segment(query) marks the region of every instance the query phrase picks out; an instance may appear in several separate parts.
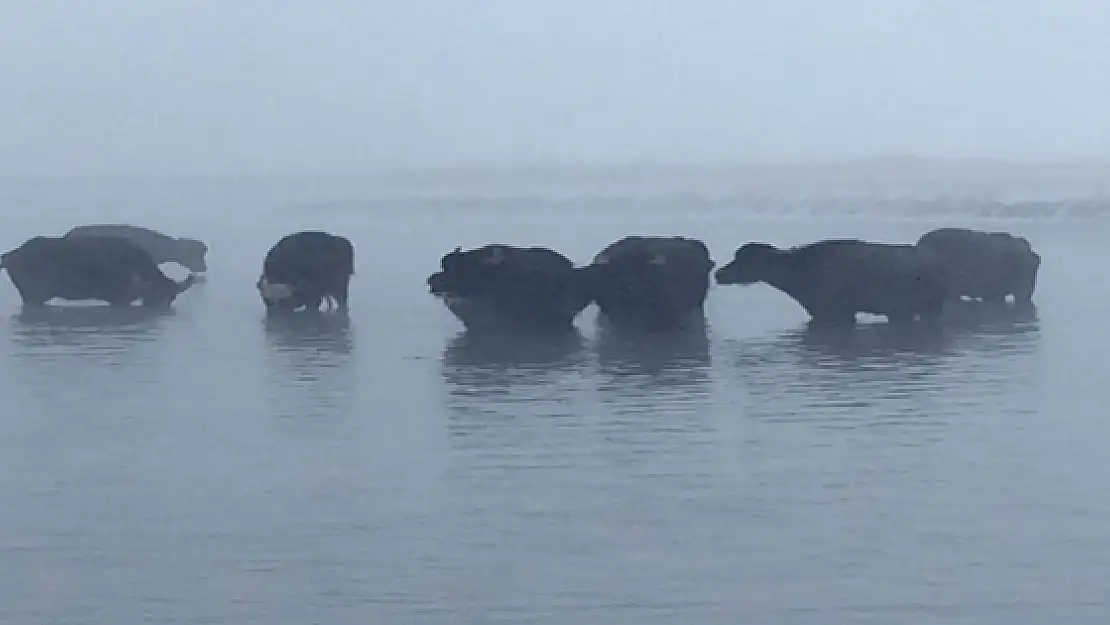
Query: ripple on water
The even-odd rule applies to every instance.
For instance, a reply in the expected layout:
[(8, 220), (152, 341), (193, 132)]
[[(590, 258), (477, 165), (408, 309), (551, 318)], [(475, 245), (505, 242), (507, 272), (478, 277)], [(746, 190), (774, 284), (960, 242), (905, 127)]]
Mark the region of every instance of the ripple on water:
[[(11, 383), (0, 392), (0, 541), (0, 621), (394, 622), (821, 623), (848, 621), (1100, 622), (1110, 552), (1106, 529), (1104, 385), (1100, 382), (1106, 297), (1095, 288), (1103, 235), (1056, 236), (1055, 248), (1045, 247), (1045, 323), (1012, 311), (960, 305), (937, 334), (906, 332), (878, 322), (835, 334), (792, 323), (769, 289), (716, 290), (709, 327), (640, 338), (579, 318), (581, 332), (546, 341), (455, 333), (458, 324), (428, 297), (422, 282), (443, 249), (531, 231), (579, 259), (630, 229), (702, 233), (719, 250), (749, 238), (793, 242), (839, 233), (903, 239), (918, 234), (916, 224), (743, 221), (630, 210), (615, 218), (588, 207), (591, 229), (550, 211), (499, 210), (483, 219), (478, 201), (464, 211), (429, 211), (424, 219), (341, 211), (327, 228), (351, 234), (366, 268), (352, 284), (352, 317), (264, 318), (253, 286), (260, 256), (280, 232), (299, 225), (227, 211), (213, 231), (212, 280), (181, 299), (175, 313), (152, 318), (100, 319), (105, 310), (9, 320), (0, 370)], [(0, 291), (0, 304), (11, 305), (11, 288)]]
[(944, 426), (951, 417), (965, 418), (969, 407), (987, 400), (1007, 401), (1016, 382), (1015, 376), (1031, 374), (1022, 358), (1036, 348), (1037, 323), (1022, 315), (1016, 321), (1008, 309), (993, 314), (970, 307), (942, 327), (898, 327), (883, 323), (862, 324), (849, 328), (832, 328), (811, 324), (781, 334), (734, 342), (731, 348), (735, 373), (749, 391), (749, 415), (772, 422), (806, 422), (828, 427), (878, 427), (884, 425)]
[(266, 362), (269, 405), (273, 413), (280, 418), (298, 420), (306, 424), (314, 420), (331, 421), (348, 418), (353, 414), (357, 384), (354, 362), (356, 341), (351, 319), (347, 314), (320, 313), (316, 314), (280, 315), (264, 316), (262, 324), (268, 350)]

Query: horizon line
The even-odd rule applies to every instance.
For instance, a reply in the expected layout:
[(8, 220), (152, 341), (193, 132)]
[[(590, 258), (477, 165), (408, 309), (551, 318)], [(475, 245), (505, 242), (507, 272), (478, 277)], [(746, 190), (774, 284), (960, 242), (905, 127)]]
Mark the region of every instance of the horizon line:
[(374, 178), (475, 175), (542, 174), (689, 173), (738, 173), (771, 169), (830, 169), (902, 166), (925, 168), (958, 166), (1009, 169), (1041, 169), (1106, 167), (1110, 175), (1110, 156), (1079, 156), (1046, 158), (1016, 157), (920, 155), (909, 153), (889, 153), (863, 156), (671, 161), (657, 160), (562, 160), (558, 159), (494, 162), (387, 165), (339, 168), (301, 168), (294, 170), (226, 170), (162, 172), (132, 170), (41, 173), (0, 171), (0, 181), (86, 181), (120, 179), (159, 180), (231, 180), (365, 177)]

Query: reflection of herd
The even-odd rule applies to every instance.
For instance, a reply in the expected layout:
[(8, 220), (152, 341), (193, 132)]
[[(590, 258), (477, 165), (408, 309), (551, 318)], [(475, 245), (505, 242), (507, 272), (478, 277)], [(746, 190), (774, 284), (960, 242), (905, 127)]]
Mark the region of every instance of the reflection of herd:
[[(894, 324), (937, 321), (947, 304), (966, 298), (1001, 304), (1009, 295), (1018, 306), (1030, 306), (1041, 259), (1024, 237), (959, 228), (941, 228), (927, 232), (912, 244), (877, 243), (853, 239), (824, 240), (784, 250), (758, 241), (742, 245), (727, 264), (716, 269), (706, 244), (692, 238), (629, 236), (606, 246), (587, 266), (577, 267), (565, 256), (548, 248), (491, 244), (467, 251), (459, 248), (441, 257), (441, 268), (427, 279), (428, 288), (469, 330), (558, 331), (574, 328), (574, 319), (592, 303), (597, 306), (601, 320), (615, 328), (661, 329), (681, 326), (702, 316), (712, 277), (719, 285), (747, 285), (763, 282), (793, 298), (816, 323), (853, 324), (857, 313), (881, 314)], [(51, 299), (104, 301), (113, 306), (129, 306), (137, 300), (147, 307), (167, 307), (195, 281), (195, 274), (207, 271), (205, 243), (192, 239), (175, 238), (141, 227), (122, 225), (78, 226), (60, 237), (35, 236), (0, 258), (26, 307), (40, 307)], [(354, 248), (346, 237), (318, 231), (303, 231), (284, 236), (267, 251), (256, 287), (268, 313), (319, 312), (322, 305), (346, 314), (350, 279), (354, 272)], [(168, 278), (157, 265), (173, 261), (190, 269), (190, 275), (180, 283)]]

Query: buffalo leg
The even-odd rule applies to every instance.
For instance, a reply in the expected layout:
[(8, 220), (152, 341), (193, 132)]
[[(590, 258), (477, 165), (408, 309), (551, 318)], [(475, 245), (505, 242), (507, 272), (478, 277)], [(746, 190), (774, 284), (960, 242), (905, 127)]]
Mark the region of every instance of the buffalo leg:
[(265, 299), (267, 298), (262, 298), (264, 305), (265, 305), (267, 314), (279, 314), (290, 310), (289, 306), (284, 302), (276, 302)]
[(338, 281), (335, 287), (333, 296), (337, 310), (345, 313), (348, 309), (349, 292), (350, 274)]
[(325, 305), (327, 311), (346, 311), (347, 307), (347, 300), (346, 285), (342, 282), (336, 281), (330, 284), (324, 289), (320, 298)]
[(314, 285), (301, 283), (294, 287), (294, 291), (291, 297), (289, 298), (291, 310), (295, 311), (303, 306), (306, 312), (313, 311), (318, 311), (324, 296)]
[(1007, 302), (1006, 298), (1009, 293), (996, 291), (992, 291), (982, 294), (982, 301), (986, 304), (994, 306), (1005, 306)]
[(912, 312), (902, 311), (891, 312), (886, 315), (889, 324), (901, 326), (912, 324), (915, 320), (916, 316)]
[(38, 282), (20, 280), (13, 276), (10, 276), (13, 284), (19, 294), (24, 305), (30, 307), (40, 307), (45, 305), (53, 296), (38, 285)]
[(39, 308), (44, 307), (51, 297), (44, 294), (31, 291), (24, 291), (20, 290), (20, 294), (24, 307)]
[(39, 292), (35, 289), (23, 288), (17, 284), (16, 286), (24, 306), (35, 308), (39, 307), (43, 307), (50, 298), (47, 294)]
[(1026, 305), (1031, 303), (1033, 294), (1036, 286), (1036, 276), (1033, 275), (1022, 282), (1018, 287), (1014, 289), (1014, 294), (1015, 303)]
[(924, 301), (921, 308), (918, 313), (920, 320), (928, 322), (934, 322), (938, 320), (942, 317), (947, 299), (947, 294), (939, 294), (934, 297), (929, 298)]
[(812, 320), (815, 325), (826, 326), (853, 326), (856, 322), (856, 316), (855, 312), (843, 311), (822, 311), (816, 314), (812, 314)]

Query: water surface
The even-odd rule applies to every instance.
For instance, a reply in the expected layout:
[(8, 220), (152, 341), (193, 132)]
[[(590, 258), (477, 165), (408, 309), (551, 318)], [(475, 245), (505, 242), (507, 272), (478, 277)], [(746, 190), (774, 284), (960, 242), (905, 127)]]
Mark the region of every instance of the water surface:
[[(133, 202), (47, 203), (2, 217), (5, 247), (85, 221), (127, 219), (209, 241), (211, 276), (180, 297), (171, 316), (70, 309), (24, 316), (5, 274), (0, 291), (0, 619), (7, 623), (637, 623), (1104, 623), (1110, 572), (1110, 499), (1107, 485), (1110, 389), (1103, 378), (1110, 296), (1104, 288), (1106, 225), (1047, 212), (1029, 219), (793, 215), (786, 217), (663, 201), (639, 208), (588, 198), (550, 211), (472, 198), (453, 208), (443, 203), (237, 203), (216, 194), (177, 212)], [(423, 285), (445, 251), (497, 241), (557, 247), (582, 264), (607, 243), (626, 234), (682, 234), (704, 238), (721, 265), (747, 239), (788, 245), (835, 235), (909, 241), (939, 222), (1007, 229), (1029, 236), (1044, 258), (1034, 318), (960, 310), (940, 334), (907, 333), (869, 322), (848, 334), (810, 331), (801, 308), (768, 287), (714, 287), (704, 328), (646, 344), (596, 330), (593, 308), (578, 319), (579, 335), (554, 344), (481, 340), (468, 335)], [(357, 245), (350, 320), (266, 323), (253, 286), (265, 249), (288, 231), (309, 227), (344, 233)]]

